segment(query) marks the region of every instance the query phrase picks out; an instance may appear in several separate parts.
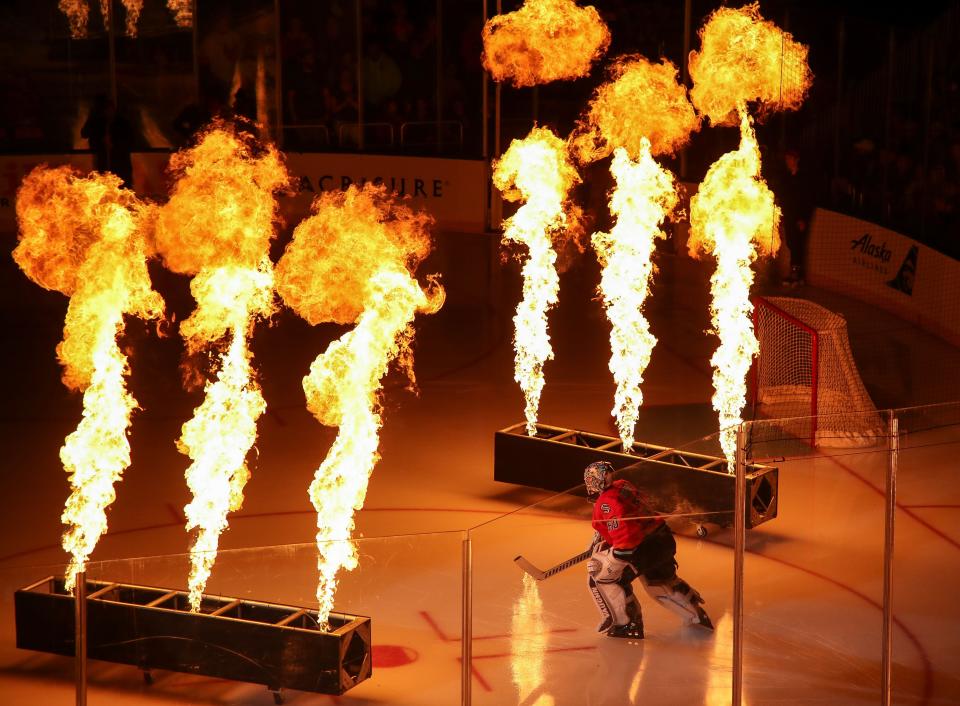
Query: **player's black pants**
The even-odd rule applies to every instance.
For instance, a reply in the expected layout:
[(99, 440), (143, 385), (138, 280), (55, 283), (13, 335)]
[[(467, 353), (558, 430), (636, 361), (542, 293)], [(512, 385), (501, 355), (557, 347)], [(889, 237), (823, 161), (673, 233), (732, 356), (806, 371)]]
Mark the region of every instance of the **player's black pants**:
[(655, 584), (667, 582), (675, 577), (677, 565), (675, 558), (676, 544), (673, 534), (669, 527), (664, 523), (655, 530), (645, 537), (639, 545), (630, 550), (614, 549), (613, 554), (616, 558), (630, 563), (637, 575), (645, 578), (648, 583)]

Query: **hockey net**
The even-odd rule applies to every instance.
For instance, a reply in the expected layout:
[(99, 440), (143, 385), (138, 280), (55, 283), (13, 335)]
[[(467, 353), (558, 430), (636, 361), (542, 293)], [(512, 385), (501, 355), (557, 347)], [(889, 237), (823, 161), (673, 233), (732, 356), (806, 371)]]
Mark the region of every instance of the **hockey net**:
[(850, 347), (845, 318), (807, 300), (785, 297), (759, 297), (755, 299), (754, 327), (761, 348), (753, 370), (754, 419), (781, 419), (777, 426), (792, 436), (826, 447), (857, 447), (874, 445), (882, 434), (882, 421), (858, 373)]

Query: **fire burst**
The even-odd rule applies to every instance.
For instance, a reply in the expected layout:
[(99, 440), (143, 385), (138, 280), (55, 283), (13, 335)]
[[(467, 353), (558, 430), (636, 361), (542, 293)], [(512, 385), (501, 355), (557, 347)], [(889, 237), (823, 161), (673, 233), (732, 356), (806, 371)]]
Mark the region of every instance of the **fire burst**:
[(625, 148), (634, 160), (640, 155), (642, 139), (648, 140), (653, 155), (673, 154), (688, 142), (690, 134), (699, 129), (700, 120), (687, 97), (685, 89), (678, 83), (676, 67), (666, 59), (657, 64), (637, 55), (628, 55), (617, 59), (609, 70), (610, 80), (599, 87), (584, 117), (571, 137), (571, 150), (582, 164), (606, 157), (617, 147)]
[(194, 499), (185, 507), (188, 531), (198, 529), (191, 551), (190, 600), (194, 612), (199, 609), (200, 598), (215, 561), (220, 533), (227, 527), (227, 514), (241, 507), (244, 487), (250, 476), (246, 458), (256, 439), (256, 422), (267, 407), (253, 373), (248, 341), (257, 319), (274, 312), (273, 274), (267, 251), (274, 232), (277, 204), (273, 193), (288, 185), (289, 177), (274, 147), (262, 147), (223, 124), (216, 124), (194, 148), (174, 155), (169, 166), (178, 179), (168, 203), (159, 211), (156, 232), (157, 245), (167, 267), (178, 273), (195, 274), (190, 287), (198, 307), (179, 327), (191, 354), (220, 349), (216, 378), (205, 385), (205, 398), (190, 421), (184, 424), (177, 448), (193, 460), (185, 475)]
[(656, 340), (642, 311), (655, 269), (652, 260), (656, 239), (665, 237), (660, 225), (675, 209), (678, 199), (674, 177), (653, 159), (654, 154), (671, 153), (688, 141), (690, 133), (699, 127), (699, 121), (677, 78), (677, 70), (668, 60), (656, 65), (637, 55), (620, 59), (611, 70), (611, 82), (600, 86), (585, 117), (570, 140), (572, 149), (585, 163), (614, 152), (611, 168), (617, 184), (610, 197), (610, 211), (618, 218), (610, 233), (597, 233), (591, 238), (602, 268), (600, 291), (612, 327), (610, 368), (616, 383), (614, 411), (624, 453), (631, 453), (642, 398), (641, 385)]
[(535, 436), (539, 404), (544, 383), (543, 366), (553, 356), (547, 324), (547, 312), (558, 300), (559, 281), (555, 265), (557, 256), (553, 246), (553, 236), (560, 236), (574, 225), (568, 201), (569, 190), (581, 180), (567, 155), (565, 143), (547, 128), (534, 128), (524, 140), (514, 140), (500, 159), (494, 163), (493, 182), (508, 201), (525, 201), (514, 215), (504, 222), (504, 242), (525, 245), (529, 254), (523, 268), (523, 296), (514, 318), (515, 330), (515, 379), (520, 385), (526, 400), (525, 411), (527, 434)]
[(417, 312), (434, 313), (443, 304), (444, 292), (433, 279), (425, 291), (412, 274), (431, 249), (428, 229), (433, 219), (392, 201), (385, 188), (367, 185), (360, 189), (352, 185), (346, 192), (324, 194), (312, 204), (313, 215), (301, 222), (277, 267), (278, 291), (286, 304), (313, 325), (323, 322), (356, 323), (354, 328), (332, 343), (313, 363), (303, 382), (308, 408), (324, 426), (338, 426), (338, 435), (310, 485), (310, 498), (317, 511), (318, 576), (319, 625), (326, 631), (340, 569), (354, 570), (359, 560), (351, 538), (355, 512), (363, 507), (370, 475), (377, 461), (381, 417), (378, 409), (381, 380), (395, 359), (414, 385), (412, 353), (413, 319)]
[(721, 342), (711, 361), (715, 371), (713, 405), (719, 416), (721, 445), (732, 472), (736, 445), (736, 426), (741, 423), (746, 396), (746, 375), (759, 346), (752, 327), (749, 294), (754, 275), (750, 265), (759, 254), (774, 255), (780, 247), (778, 228), (780, 213), (773, 196), (762, 179), (760, 153), (747, 109), (748, 101), (758, 101), (760, 115), (778, 109), (795, 109), (802, 103), (812, 79), (806, 63), (807, 49), (773, 24), (761, 18), (756, 4), (738, 10), (723, 8), (714, 12), (700, 31), (702, 50), (691, 55), (690, 70), (694, 85), (690, 95), (697, 108), (715, 124), (731, 124), (738, 119), (742, 138), (738, 150), (722, 156), (711, 167), (691, 202), (689, 253), (694, 257), (710, 250), (718, 262), (711, 280), (713, 326)]
[(138, 405), (126, 388), (127, 360), (115, 339), (124, 331), (124, 316), (128, 314), (155, 320), (163, 315), (164, 303), (159, 294), (152, 290), (146, 263), (148, 255), (142, 228), (149, 211), (131, 192), (121, 188), (121, 179), (107, 174), (82, 177), (69, 167), (52, 168), (38, 167), (25, 178), (18, 192), (16, 206), (21, 239), (12, 256), (27, 275), (40, 286), (66, 294), (70, 298), (62, 340), (56, 351), (64, 368), (63, 381), (68, 388), (83, 392), (83, 418), (77, 429), (67, 437), (59, 455), (69, 475), (72, 489), (61, 519), (69, 527), (61, 542), (72, 558), (65, 578), (70, 591), (107, 525), (105, 510), (115, 499), (114, 486), (130, 463), (130, 448), (127, 434), (132, 410)]
[(497, 82), (508, 80), (516, 87), (532, 86), (558, 80), (578, 78), (587, 74), (592, 64), (605, 53), (611, 38), (609, 30), (593, 6), (579, 7), (571, 0), (527, 0), (519, 10), (490, 18), (483, 29), (483, 64)]

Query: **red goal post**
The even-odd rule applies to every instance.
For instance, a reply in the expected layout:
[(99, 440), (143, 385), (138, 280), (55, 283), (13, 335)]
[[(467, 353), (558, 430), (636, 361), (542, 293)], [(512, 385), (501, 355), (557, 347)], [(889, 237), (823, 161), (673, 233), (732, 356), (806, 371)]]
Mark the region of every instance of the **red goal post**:
[(754, 302), (754, 330), (760, 345), (759, 354), (754, 362), (751, 379), (751, 395), (755, 419), (776, 419), (782, 421), (775, 425), (792, 436), (803, 439), (816, 446), (839, 447), (872, 446), (882, 434), (882, 421), (859, 375), (850, 345), (845, 318), (811, 301), (787, 297), (755, 297)]

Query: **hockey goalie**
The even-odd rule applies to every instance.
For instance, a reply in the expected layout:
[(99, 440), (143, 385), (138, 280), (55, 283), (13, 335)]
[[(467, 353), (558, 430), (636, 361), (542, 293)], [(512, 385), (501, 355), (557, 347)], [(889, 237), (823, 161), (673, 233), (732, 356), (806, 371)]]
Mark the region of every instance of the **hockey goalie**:
[(648, 594), (659, 604), (680, 616), (686, 625), (698, 625), (713, 631), (713, 626), (702, 606), (704, 602), (699, 593), (676, 574), (676, 543), (672, 532), (662, 518), (656, 517), (637, 488), (625, 479), (613, 480), (614, 468), (609, 462), (599, 461), (586, 466), (584, 480), (589, 499), (594, 503), (592, 525), (595, 530), (588, 567), (588, 581), (591, 594), (602, 616), (598, 631), (612, 637), (640, 639), (644, 637), (641, 608), (632, 589), (632, 582), (638, 578)]

